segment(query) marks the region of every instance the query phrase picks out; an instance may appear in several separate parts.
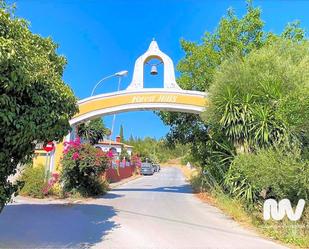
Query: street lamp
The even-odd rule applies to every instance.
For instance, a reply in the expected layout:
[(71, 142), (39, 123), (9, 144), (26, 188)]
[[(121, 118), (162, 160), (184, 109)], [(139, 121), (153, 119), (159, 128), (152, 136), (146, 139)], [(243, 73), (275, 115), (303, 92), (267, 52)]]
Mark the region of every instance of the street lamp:
[(103, 78), (99, 81), (98, 82), (94, 87), (91, 93), (91, 96), (93, 96), (96, 89), (99, 85), (102, 82), (110, 78), (115, 77), (119, 77), (118, 86), (118, 90), (119, 92), (121, 79), (124, 75), (125, 77), (128, 73), (128, 71), (126, 70), (122, 70), (124, 71), (120, 71), (116, 73)]
[[(113, 77), (117, 77), (119, 78), (118, 83), (117, 91), (121, 90), (120, 89), (120, 85), (122, 77), (126, 76), (128, 73), (128, 71), (127, 70), (124, 70), (120, 71), (111, 75), (107, 76), (103, 78), (99, 81), (98, 82), (94, 87), (91, 93), (91, 95), (92, 97), (96, 89), (99, 85), (99, 84), (108, 79)], [(115, 114), (113, 115), (112, 126), (110, 136), (110, 145), (111, 143), (111, 138), (113, 133), (115, 120), (116, 116)]]
[[(120, 85), (122, 77), (128, 74), (128, 71), (121, 71), (115, 74), (115, 75), (119, 77), (118, 84), (117, 92), (118, 91), (120, 90)], [(110, 145), (111, 143), (111, 139), (113, 134), (115, 121), (116, 115), (115, 113), (113, 116), (112, 125), (110, 137)]]

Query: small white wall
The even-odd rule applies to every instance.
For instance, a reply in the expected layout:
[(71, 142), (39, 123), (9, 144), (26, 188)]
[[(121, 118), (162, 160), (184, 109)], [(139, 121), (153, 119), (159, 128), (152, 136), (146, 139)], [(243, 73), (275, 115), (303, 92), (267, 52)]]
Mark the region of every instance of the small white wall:
[[(100, 148), (101, 148), (103, 152), (107, 152), (111, 149), (109, 148), (115, 148), (117, 153), (118, 153), (118, 157), (120, 155), (121, 151), (121, 145), (117, 145), (101, 144), (96, 144), (95, 147)], [(127, 151), (130, 157), (132, 156), (132, 154), (133, 148), (129, 147), (125, 148)]]
[(101, 151), (107, 152), (111, 149), (109, 148), (115, 148), (118, 154), (119, 153), (120, 155), (121, 151), (121, 146), (119, 145), (110, 145), (100, 144), (96, 144), (95, 147), (99, 147), (103, 150)]
[(129, 155), (131, 156), (132, 154), (132, 148), (128, 147), (130, 148), (126, 148)]

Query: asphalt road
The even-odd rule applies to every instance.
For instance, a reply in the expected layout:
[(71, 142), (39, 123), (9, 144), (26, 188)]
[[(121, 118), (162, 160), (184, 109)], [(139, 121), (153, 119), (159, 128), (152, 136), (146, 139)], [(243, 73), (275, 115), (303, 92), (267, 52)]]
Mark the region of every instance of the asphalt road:
[(0, 248), (103, 248), (136, 249), (151, 248), (170, 249), (175, 248), (184, 249), (211, 248), (230, 249), (234, 248), (245, 249), (255, 248), (259, 249), (278, 248), (286, 248), (271, 241), (262, 238), (250, 231), (244, 229), (223, 214), (217, 209), (202, 202), (193, 195), (190, 188), (186, 183), (179, 169), (175, 168), (163, 168), (160, 173), (150, 176), (145, 176), (120, 186), (111, 191), (103, 197), (83, 204), (65, 205), (59, 203), (23, 202), (8, 205), (0, 215)]

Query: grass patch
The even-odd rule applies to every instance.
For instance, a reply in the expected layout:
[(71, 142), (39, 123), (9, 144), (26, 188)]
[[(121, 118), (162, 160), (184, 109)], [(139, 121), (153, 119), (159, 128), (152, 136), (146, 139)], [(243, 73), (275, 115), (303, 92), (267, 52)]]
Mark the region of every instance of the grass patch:
[(242, 205), (241, 201), (234, 199), (229, 198), (228, 196), (221, 192), (214, 192), (216, 193), (212, 194), (214, 200), (214, 204), (224, 212), (234, 219), (234, 220), (247, 226), (251, 224), (253, 222), (252, 218), (245, 210)]
[(243, 226), (254, 230), (265, 237), (278, 241), (293, 247), (294, 248), (309, 248), (309, 208), (306, 206), (300, 221), (294, 222), (290, 221), (286, 218), (281, 221), (264, 221), (262, 215), (262, 208), (256, 206), (249, 209), (241, 200), (231, 197), (225, 193), (219, 188), (214, 187), (211, 191), (208, 184), (204, 182), (199, 171), (195, 170), (188, 171), (187, 167), (179, 166), (183, 171), (185, 175), (190, 182), (193, 190), (200, 199), (218, 208), (237, 222)]

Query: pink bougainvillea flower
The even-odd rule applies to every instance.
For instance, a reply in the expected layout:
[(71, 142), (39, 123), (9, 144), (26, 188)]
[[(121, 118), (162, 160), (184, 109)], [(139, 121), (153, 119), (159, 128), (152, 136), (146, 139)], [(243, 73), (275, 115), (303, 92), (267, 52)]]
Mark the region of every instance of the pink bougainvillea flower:
[(68, 141), (64, 142), (64, 148), (63, 153), (66, 154), (73, 148), (74, 149), (79, 149), (81, 145), (81, 142), (79, 137), (75, 139), (75, 140), (67, 142)]
[(79, 156), (78, 152), (74, 152), (72, 156), (73, 161), (74, 160), (76, 160), (80, 157)]
[(51, 178), (48, 179), (47, 184), (43, 187), (42, 191), (44, 195), (48, 195), (50, 190), (54, 185), (56, 183), (57, 183), (60, 177), (60, 174), (56, 172), (52, 173), (52, 174)]
[(112, 158), (113, 158), (114, 155), (112, 151), (108, 151), (107, 156), (107, 157)]
[(78, 148), (81, 144), (81, 141), (79, 137), (77, 137), (73, 142), (73, 146), (74, 148)]
[(54, 183), (55, 183), (59, 180), (60, 176), (60, 174), (56, 172), (55, 172), (53, 173), (52, 174), (52, 178)]

